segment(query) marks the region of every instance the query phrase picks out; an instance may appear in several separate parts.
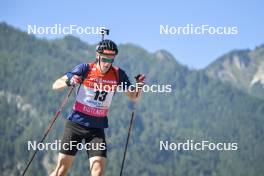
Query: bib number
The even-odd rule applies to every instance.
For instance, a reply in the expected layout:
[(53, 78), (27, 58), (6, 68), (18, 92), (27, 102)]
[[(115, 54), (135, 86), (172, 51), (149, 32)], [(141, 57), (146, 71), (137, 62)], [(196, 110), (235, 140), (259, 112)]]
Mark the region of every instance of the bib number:
[(95, 95), (94, 100), (98, 100), (102, 102), (105, 101), (106, 97), (108, 93), (109, 92), (104, 91), (100, 92), (98, 89), (95, 93)]

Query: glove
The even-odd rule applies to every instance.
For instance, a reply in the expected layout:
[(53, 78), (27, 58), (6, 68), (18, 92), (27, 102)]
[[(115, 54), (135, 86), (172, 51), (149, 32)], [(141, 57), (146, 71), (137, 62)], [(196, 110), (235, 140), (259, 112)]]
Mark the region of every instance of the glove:
[(81, 77), (77, 75), (73, 75), (72, 77), (67, 79), (66, 82), (67, 86), (76, 86), (78, 84), (82, 83), (83, 81), (82, 77)]
[(138, 88), (142, 88), (144, 86), (145, 82), (145, 75), (143, 74), (138, 74), (135, 78), (137, 83), (138, 84), (136, 84)]

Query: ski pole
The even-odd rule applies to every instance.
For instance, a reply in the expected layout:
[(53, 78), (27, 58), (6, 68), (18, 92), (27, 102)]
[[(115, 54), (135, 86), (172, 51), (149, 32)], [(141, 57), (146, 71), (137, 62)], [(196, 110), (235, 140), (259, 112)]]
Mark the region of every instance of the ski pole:
[(120, 174), (120, 176), (122, 176), (123, 168), (126, 156), (127, 149), (129, 141), (131, 130), (133, 122), (135, 111), (135, 106), (134, 109), (132, 112), (131, 119), (130, 118), (130, 123), (128, 131), (128, 135), (127, 138), (124, 152), (122, 162)]
[[(129, 141), (131, 131), (133, 123), (134, 116), (136, 108), (136, 102), (134, 102), (133, 112), (132, 110), (132, 112), (129, 126), (127, 138), (124, 152), (122, 162), (120, 173), (120, 176), (122, 176), (123, 168), (126, 156), (127, 149)], [(145, 76), (144, 75), (140, 75), (140, 74), (135, 77), (138, 80), (142, 79), (143, 81), (145, 78)], [(137, 99), (138, 95), (139, 92), (136, 93), (136, 97)]]
[[(52, 119), (51, 122), (50, 122), (48, 127), (45, 132), (43, 137), (42, 138), (38, 143), (42, 143), (45, 139), (55, 122), (56, 120), (59, 116), (62, 110), (69, 98), (71, 94), (75, 87), (73, 86), (72, 86), (63, 100), (55, 114)], [(36, 149), (30, 159), (24, 171), (23, 172), (22, 176), (25, 176), (26, 172), (33, 160), (35, 156), (38, 151), (38, 149)]]

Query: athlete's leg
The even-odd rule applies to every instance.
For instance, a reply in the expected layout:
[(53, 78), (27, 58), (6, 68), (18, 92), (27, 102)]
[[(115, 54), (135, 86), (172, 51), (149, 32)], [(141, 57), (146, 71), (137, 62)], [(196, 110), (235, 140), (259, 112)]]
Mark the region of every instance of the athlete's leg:
[(86, 144), (90, 144), (87, 146), (90, 146), (90, 150), (87, 150), (87, 153), (89, 158), (90, 166), (91, 176), (102, 176), (104, 172), (106, 163), (107, 151), (107, 147), (105, 138), (104, 129), (94, 128), (90, 128), (89, 133), (85, 139)]
[(59, 152), (58, 158), (57, 165), (55, 169), (50, 175), (51, 176), (66, 176), (66, 175), (72, 164), (74, 157), (73, 155), (68, 155), (60, 153)]
[(93, 156), (95, 157), (91, 157), (89, 160), (90, 162), (90, 166), (91, 176), (102, 176), (104, 172), (106, 163), (106, 159), (105, 157), (97, 156)]
[[(57, 165), (55, 169), (51, 174), (50, 176), (65, 176), (70, 168), (72, 164), (74, 157), (78, 151), (76, 145), (82, 141), (82, 137), (78, 130), (78, 128), (75, 123), (71, 122), (67, 120), (65, 123), (64, 131), (61, 143), (61, 148), (58, 157)], [(71, 144), (76, 144), (72, 146), (71, 145)]]

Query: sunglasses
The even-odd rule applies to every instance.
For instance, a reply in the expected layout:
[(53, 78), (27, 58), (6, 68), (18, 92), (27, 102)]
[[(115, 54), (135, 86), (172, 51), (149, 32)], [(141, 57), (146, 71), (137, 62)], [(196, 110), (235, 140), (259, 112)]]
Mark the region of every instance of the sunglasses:
[(101, 56), (100, 57), (103, 62), (112, 63), (114, 62), (114, 58), (105, 58)]

